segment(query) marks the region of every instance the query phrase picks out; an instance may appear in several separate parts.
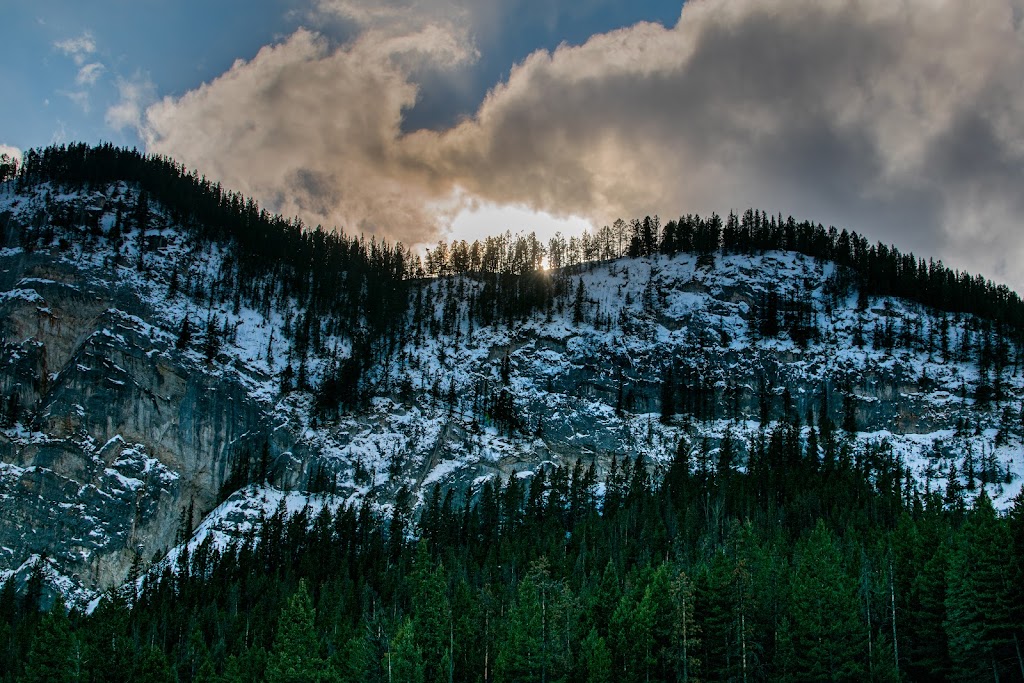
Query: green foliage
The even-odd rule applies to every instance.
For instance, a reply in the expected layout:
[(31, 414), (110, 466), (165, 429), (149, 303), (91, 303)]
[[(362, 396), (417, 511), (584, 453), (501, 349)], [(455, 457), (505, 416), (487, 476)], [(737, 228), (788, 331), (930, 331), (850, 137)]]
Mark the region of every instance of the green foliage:
[(167, 656), (162, 650), (154, 645), (142, 647), (138, 657), (134, 662), (132, 679), (149, 683), (174, 683), (175, 677)]
[(188, 555), (188, 572), (148, 577), (132, 607), (114, 593), (90, 615), (42, 614), (8, 587), (0, 591), (0, 661), (21, 680), (123, 681), (126, 671), (140, 680), (235, 681), (423, 681), (775, 680), (977, 680), (999, 674), (1001, 681), (1020, 680), (1016, 646), (1021, 629), (1019, 584), (1022, 504), (1002, 518), (982, 494), (961, 523), (957, 512), (936, 503), (923, 508), (893, 490), (880, 452), (863, 454), (860, 460), (878, 463), (874, 478), (866, 479), (843, 456), (822, 476), (802, 460), (803, 448), (784, 425), (757, 456), (799, 478), (800, 486), (753, 471), (733, 470), (725, 487), (719, 477), (691, 475), (686, 460), (706, 461), (711, 454), (685, 448), (662, 482), (650, 478), (642, 458), (611, 471), (602, 513), (592, 492), (595, 481), (583, 465), (545, 469), (524, 486), (519, 479), (488, 481), (481, 493), (434, 491), (417, 526), (425, 541), (408, 544), (404, 530), (415, 521), (403, 506), (398, 523), (378, 516), (369, 505), (290, 514), (282, 508), (260, 521), (261, 530), (220, 552), (203, 544)]
[(865, 675), (867, 656), (866, 636), (869, 627), (861, 622), (856, 583), (846, 569), (835, 538), (820, 519), (809, 536), (797, 546), (794, 570), (791, 575), (791, 623), (790, 636), (794, 653), (791, 678), (796, 681), (856, 681)]
[(614, 680), (611, 655), (604, 638), (599, 635), (596, 628), (592, 628), (581, 644), (581, 658), (585, 683), (610, 683)]
[(420, 648), (416, 643), (417, 639), (415, 626), (411, 620), (406, 619), (398, 629), (392, 639), (388, 657), (387, 667), (389, 672), (389, 678), (410, 683), (423, 683), (427, 680), (423, 654)]
[(1010, 605), (1011, 585), (1008, 574), (1010, 539), (1007, 526), (999, 521), (987, 495), (982, 491), (968, 517), (951, 552), (947, 573), (946, 616), (945, 627), (948, 638), (953, 680), (973, 681), (988, 677), (999, 670), (1001, 661), (1010, 654), (1012, 626)]
[(448, 677), (448, 666), (442, 666), (442, 661), (447, 661), (453, 617), (446, 593), (445, 574), (443, 565), (432, 567), (425, 545), (420, 545), (411, 579), (413, 620), (409, 623), (415, 649), (420, 653), (421, 667), (428, 683), (446, 681)]
[(36, 632), (27, 656), (25, 671), (21, 680), (27, 683), (48, 683), (54, 681), (66, 681), (70, 682), (79, 680), (80, 666), (80, 649), (76, 638), (71, 631), (71, 625), (62, 602), (58, 600), (49, 613), (44, 616)]
[(277, 627), (277, 631), (266, 667), (266, 682), (271, 683), (313, 683), (326, 680), (326, 663), (319, 653), (319, 640), (314, 624), (314, 611), (307, 585), (303, 580), (282, 611)]
[(509, 614), (503, 641), (497, 655), (495, 667), (495, 681), (511, 683), (543, 680), (558, 681), (569, 671), (571, 653), (565, 645), (574, 635), (572, 620), (574, 612), (561, 582), (551, 579), (547, 562), (541, 561), (533, 565), (527, 575), (519, 584), (515, 600)]

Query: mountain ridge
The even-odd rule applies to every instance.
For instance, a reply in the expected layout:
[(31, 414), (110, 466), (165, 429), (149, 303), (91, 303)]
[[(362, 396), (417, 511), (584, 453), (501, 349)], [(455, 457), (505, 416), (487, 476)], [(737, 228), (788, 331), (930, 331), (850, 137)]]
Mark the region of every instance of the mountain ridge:
[[(81, 149), (61, 178), (42, 182), (45, 150), (5, 187), (3, 203), (4, 371), (3, 502), (16, 524), (6, 530), (0, 562), (24, 583), (44, 552), (65, 593), (84, 601), (165, 555), (233, 490), (262, 483), (341, 501), (369, 501), (384, 515), (406, 494), (422, 509), (435, 483), (460, 491), (495, 478), (533, 477), (546, 466), (583, 459), (605, 477), (613, 460), (644, 455), (653, 476), (663, 477), (682, 443), (712, 462), (734, 448), (733, 466), (746, 467), (776, 432), (794, 428), (803, 449), (813, 434), (816, 459), (880, 459), (864, 471), (900, 472), (922, 494), (947, 487), (951, 464), (960, 470), (964, 486), (986, 489), (1003, 508), (1019, 490), (1022, 471), (1019, 297), (1003, 287), (851, 240), (850, 259), (864, 259), (864, 271), (792, 251), (736, 252), (721, 234), (748, 224), (751, 241), (776, 219), (724, 220), (685, 218), (661, 228), (655, 218), (633, 221), (632, 257), (541, 270), (538, 250), (517, 256), (518, 241), (499, 251), (511, 272), (474, 273), (470, 244), (432, 251), (422, 268), (444, 276), (422, 280), (403, 248), (302, 234), (234, 195), (220, 201), (292, 240), (309, 240), (304, 253), (343, 251), (361, 278), (333, 277), (329, 254), (305, 271), (297, 258), (284, 270), (264, 253), (247, 262), (246, 250), (216, 226), (201, 226), (138, 185), (105, 180)], [(958, 289), (991, 317), (940, 312), (923, 304), (867, 291), (908, 286), (880, 265), (891, 262), (935, 285), (920, 298)], [(61, 509), (81, 512), (84, 523), (66, 534)], [(38, 489), (48, 491), (35, 508), (22, 505)], [(325, 305), (330, 293), (346, 291), (341, 304)], [(454, 267), (465, 247), (468, 267)]]

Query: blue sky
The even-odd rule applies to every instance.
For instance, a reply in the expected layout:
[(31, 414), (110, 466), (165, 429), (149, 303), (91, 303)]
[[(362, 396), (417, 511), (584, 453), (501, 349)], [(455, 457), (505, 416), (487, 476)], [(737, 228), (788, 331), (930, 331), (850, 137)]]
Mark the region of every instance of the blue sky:
[[(140, 144), (133, 130), (115, 130), (105, 123), (106, 110), (118, 101), (118, 79), (150, 78), (158, 95), (181, 93), (228, 69), (236, 58), (250, 57), (262, 46), (294, 27), (283, 4), (220, 0), (215, 3), (138, 1), (56, 2), (46, 0), (35, 2), (10, 2), (5, 11), (8, 29), (0, 50), (4, 67), (0, 69), (0, 85), (4, 92), (16, 94), (0, 114), (0, 142), (24, 148), (71, 140), (110, 140), (122, 144)], [(85, 64), (102, 64), (93, 83), (75, 82)], [(75, 93), (86, 93), (83, 99), (75, 99)]]
[[(236, 59), (250, 60), (260, 48), (282, 39), (301, 26), (313, 24), (334, 41), (345, 42), (357, 29), (346, 20), (321, 22), (311, 15), (316, 4), (286, 1), (216, 0), (210, 3), (193, 0), (100, 0), (87, 2), (42, 0), (29, 3), (10, 0), (4, 11), (7, 28), (0, 50), (0, 91), (10, 94), (0, 113), (0, 143), (23, 149), (67, 141), (108, 141), (142, 148), (143, 142), (133, 128), (114, 128), (105, 121), (108, 109), (119, 101), (118, 81), (149, 81), (154, 97), (178, 96), (227, 71)], [(531, 3), (546, 10), (504, 13), (502, 30), (489, 34), (478, 59), (457, 80), (436, 77), (421, 91), (419, 102), (407, 113), (406, 128), (446, 126), (473, 112), (488, 89), (507, 75), (511, 66), (539, 48), (554, 49), (560, 42), (581, 43), (591, 35), (646, 20), (672, 24), (679, 18), (680, 1), (634, 3), (596, 2), (562, 3)], [(94, 82), (78, 80), (83, 66), (98, 63)]]
[(271, 2), (122, 0), (9, 2), (3, 8), (5, 39), (0, 45), (0, 145), (21, 149), (58, 142), (107, 140), (168, 155), (279, 212), (318, 224), (425, 246), (441, 238), (472, 238), (507, 230), (569, 233), (635, 217), (756, 208), (832, 224), (1024, 289), (1024, 85), (1024, 0), (904, 0), (702, 0), (632, 3), (609, 0), (279, 0)]

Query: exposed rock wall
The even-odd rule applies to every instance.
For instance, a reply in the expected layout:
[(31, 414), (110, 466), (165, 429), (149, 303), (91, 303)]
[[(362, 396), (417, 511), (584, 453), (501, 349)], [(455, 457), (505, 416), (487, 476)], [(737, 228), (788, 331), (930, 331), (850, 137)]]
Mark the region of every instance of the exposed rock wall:
[(3, 280), (15, 294), (0, 301), (0, 324), (5, 342), (0, 383), (7, 404), (18, 403), (18, 417), (27, 429), (15, 438), (0, 436), (0, 519), (0, 564), (13, 570), (35, 555), (47, 555), (86, 590), (101, 590), (122, 582), (137, 552), (146, 560), (175, 545), (184, 510), (193, 507), (197, 517), (214, 507), (217, 493), (229, 472), (232, 457), (243, 450), (259, 448), (269, 429), (264, 407), (250, 397), (232, 372), (214, 372), (174, 349), (172, 337), (135, 316), (146, 305), (123, 294), (117, 299), (70, 267), (45, 258), (20, 256), (0, 260), (5, 268)]

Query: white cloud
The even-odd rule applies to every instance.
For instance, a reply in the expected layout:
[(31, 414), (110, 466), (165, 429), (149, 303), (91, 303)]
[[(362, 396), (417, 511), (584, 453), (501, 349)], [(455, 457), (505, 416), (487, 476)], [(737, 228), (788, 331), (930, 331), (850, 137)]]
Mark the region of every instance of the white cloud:
[(324, 38), (302, 29), (280, 44), (264, 48), (250, 61), (237, 61), (228, 72), (180, 98), (165, 98), (148, 109), (142, 131), (150, 151), (170, 154), (233, 187), (260, 198), (266, 205), (285, 214), (302, 216), (305, 221), (419, 242), (434, 234), (436, 218), (425, 208), (435, 192), (422, 184), (422, 172), (395, 159), (403, 111), (415, 103), (418, 88), (407, 78), (413, 64), (452, 65), (472, 58), (473, 51), (440, 25), (428, 25), (415, 32), (390, 36), (370, 30), (343, 48), (332, 50)]
[(84, 64), (88, 55), (96, 52), (96, 44), (91, 32), (85, 31), (80, 36), (55, 42), (53, 45), (56, 49), (71, 57), (76, 64), (80, 66)]
[(0, 143), (0, 155), (6, 155), (9, 157), (14, 158), (20, 160), (22, 155), (22, 151), (18, 148), (10, 145)]
[(84, 113), (88, 113), (90, 109), (89, 93), (84, 90), (77, 90), (75, 91), (61, 91), (60, 93), (67, 97)]
[(85, 31), (78, 37), (55, 42), (53, 47), (71, 58), (78, 67), (75, 79), (75, 89), (58, 91), (58, 93), (67, 97), (84, 113), (90, 113), (90, 99), (89, 90), (94, 86), (105, 70), (105, 66), (101, 63), (96, 61), (87, 61), (90, 56), (96, 52), (96, 44), (91, 32)]
[(107, 125), (119, 131), (129, 127), (137, 129), (141, 129), (144, 109), (155, 101), (155, 86), (147, 75), (138, 72), (132, 79), (117, 78), (117, 86), (119, 94), (119, 101), (107, 109), (105, 120)]
[(489, 2), (481, 0), (316, 0), (311, 16), (314, 21), (321, 22), (339, 19), (350, 22), (360, 29), (392, 34), (411, 34), (430, 24), (439, 25), (454, 33), (465, 34), (474, 23), (475, 18)]
[[(445, 202), (458, 189), (486, 203), (518, 205), (560, 217), (575, 215), (599, 223), (631, 216), (760, 207), (831, 222), (1024, 285), (1024, 241), (1014, 217), (1024, 214), (1024, 119), (1022, 1), (891, 0), (690, 0), (673, 28), (644, 23), (593, 37), (584, 44), (533, 53), (491, 90), (475, 114), (449, 130), (402, 133), (403, 113), (417, 101), (416, 74), (424, 68), (454, 68), (475, 59), (475, 15), (446, 22), (437, 8), (471, 8), (454, 0), (442, 2), (323, 0), (319, 8), (354, 23), (362, 33), (338, 48), (305, 29), (180, 98), (166, 98), (150, 107), (140, 125), (150, 150), (168, 154), (284, 212), (316, 222), (375, 232), (414, 243), (426, 241), (460, 208)], [(989, 257), (995, 247), (1004, 257), (1000, 263)]]
[(49, 143), (51, 145), (66, 143), (70, 137), (67, 125), (63, 120), (58, 119), (56, 123), (56, 127), (52, 133)]
[(93, 86), (104, 72), (105, 68), (103, 64), (98, 62), (91, 62), (81, 66), (76, 77), (76, 84), (80, 86)]

